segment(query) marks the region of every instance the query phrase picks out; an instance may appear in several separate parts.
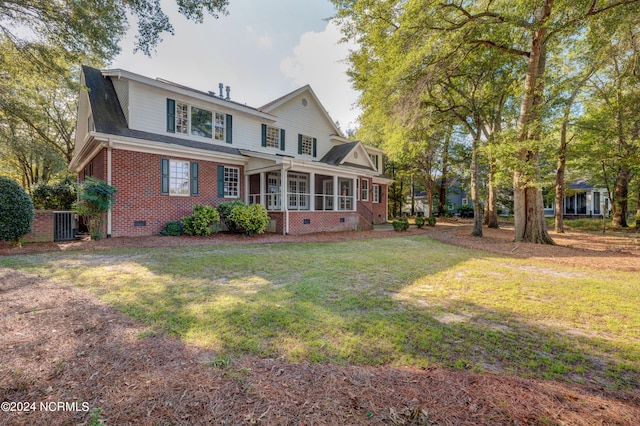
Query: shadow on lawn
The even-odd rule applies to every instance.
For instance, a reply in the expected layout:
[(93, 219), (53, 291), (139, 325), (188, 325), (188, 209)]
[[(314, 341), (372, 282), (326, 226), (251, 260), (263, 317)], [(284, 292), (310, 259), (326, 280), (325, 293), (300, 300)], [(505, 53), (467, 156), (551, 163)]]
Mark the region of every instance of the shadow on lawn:
[(507, 309), (488, 308), (472, 301), (458, 298), (438, 300), (399, 295), (416, 281), (443, 280), (439, 274), (474, 260), (493, 260), (499, 257), (484, 252), (463, 250), (421, 238), (365, 240), (341, 243), (216, 246), (150, 250), (130, 255), (120, 250), (115, 256), (103, 251), (72, 255), (42, 255), (50, 261), (29, 258), (15, 266), (36, 269), (62, 268), (59, 274), (74, 272), (67, 282), (90, 290), (128, 315), (160, 331), (165, 331), (188, 342), (234, 356), (248, 354), (263, 357), (283, 357), (288, 360), (361, 365), (409, 365), (423, 367), (435, 364), (458, 369), (567, 380), (616, 388), (640, 388), (640, 345), (637, 340), (613, 344), (604, 337), (571, 334), (563, 330), (541, 327)]
[[(193, 248), (189, 250), (155, 250), (140, 259), (111, 261), (107, 258), (83, 262), (83, 256), (73, 257), (77, 268), (93, 268), (108, 263), (95, 277), (79, 274), (78, 286), (89, 289), (130, 316), (154, 328), (224, 355), (240, 356), (246, 354), (265, 357), (346, 365), (409, 365), (419, 367), (438, 365), (457, 369), (551, 379), (559, 379), (611, 388), (640, 388), (640, 350), (637, 340), (613, 344), (605, 337), (582, 336), (535, 325), (506, 309), (491, 309), (466, 300), (411, 300), (397, 296), (409, 284), (438, 274), (472, 259), (494, 259), (491, 254), (461, 250), (420, 239), (404, 239), (403, 250), (393, 251), (389, 239), (333, 244), (330, 251), (325, 244), (253, 246)], [(423, 255), (411, 259), (423, 261), (418, 267), (407, 265), (406, 256), (422, 249)], [(372, 250), (386, 254), (371, 258)]]

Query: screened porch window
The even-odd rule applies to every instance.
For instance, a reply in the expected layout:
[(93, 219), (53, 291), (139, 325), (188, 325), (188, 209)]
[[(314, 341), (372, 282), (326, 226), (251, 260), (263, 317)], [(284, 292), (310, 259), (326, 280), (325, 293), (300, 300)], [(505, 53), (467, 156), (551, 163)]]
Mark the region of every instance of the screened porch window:
[(353, 179), (348, 179), (340, 178), (338, 181), (339, 194), (338, 199), (338, 210), (353, 210), (354, 197)]

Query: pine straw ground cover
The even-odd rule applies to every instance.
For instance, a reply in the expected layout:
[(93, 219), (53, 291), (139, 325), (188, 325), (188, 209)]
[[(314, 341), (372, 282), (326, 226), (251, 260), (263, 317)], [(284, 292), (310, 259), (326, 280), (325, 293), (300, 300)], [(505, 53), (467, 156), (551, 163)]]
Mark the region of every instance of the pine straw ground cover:
[[(602, 362), (601, 372), (571, 371), (582, 376), (578, 381), (569, 376), (547, 380), (508, 373), (468, 371), (464, 362), (448, 369), (433, 361), (420, 367), (406, 367), (392, 361), (378, 366), (326, 362), (292, 361), (289, 353), (280, 356), (228, 355), (210, 347), (186, 343), (157, 328), (145, 326), (125, 316), (84, 290), (50, 278), (45, 270), (0, 268), (0, 402), (36, 402), (36, 409), (25, 412), (0, 412), (0, 424), (86, 424), (99, 419), (108, 424), (265, 424), (301, 425), (324, 424), (422, 424), (426, 425), (501, 424), (608, 424), (637, 425), (640, 418), (640, 386), (633, 368), (621, 374), (606, 369), (607, 357), (619, 357), (618, 350), (606, 346), (590, 365), (595, 371)], [(485, 239), (471, 239), (468, 226), (438, 226), (434, 229), (412, 230), (401, 238), (428, 235), (447, 242), (528, 259), (547, 276), (554, 277), (556, 263), (612, 272), (611, 276), (639, 271), (638, 244), (633, 238), (618, 237), (599, 239), (578, 234), (554, 236), (561, 246), (543, 247), (510, 242), (510, 230), (486, 230)], [(209, 239), (124, 239), (84, 244), (96, 249), (120, 246), (211, 244), (242, 242), (222, 235)], [(399, 237), (394, 232), (286, 237), (283, 241), (343, 241), (361, 238)], [(626, 332), (622, 323), (607, 326), (637, 345), (638, 325), (635, 321)], [(55, 409), (46, 413), (40, 406), (40, 402), (78, 402), (78, 410)], [(455, 310), (438, 310), (439, 321), (454, 324), (466, 315)], [(37, 256), (4, 258), (15, 267), (32, 263)], [(631, 346), (626, 359), (614, 364), (621, 367), (637, 361), (637, 346)], [(282, 237), (263, 236), (247, 242), (272, 244), (282, 241)], [(84, 254), (78, 251), (52, 258), (66, 263)], [(481, 354), (493, 354), (489, 342), (476, 348)], [(116, 251), (116, 257), (140, 255), (140, 251)], [(575, 326), (576, 343), (586, 332)], [(89, 253), (111, 259), (110, 251)], [(45, 249), (61, 250), (68, 247), (45, 245)], [(26, 246), (17, 250), (38, 251), (35, 246)], [(599, 337), (606, 338), (607, 330), (598, 330)], [(410, 296), (424, 297), (417, 288)], [(560, 267), (560, 273), (577, 273)], [(564, 354), (576, 354), (563, 346)], [(518, 264), (527, 274), (529, 266)], [(88, 402), (88, 412), (80, 402)]]

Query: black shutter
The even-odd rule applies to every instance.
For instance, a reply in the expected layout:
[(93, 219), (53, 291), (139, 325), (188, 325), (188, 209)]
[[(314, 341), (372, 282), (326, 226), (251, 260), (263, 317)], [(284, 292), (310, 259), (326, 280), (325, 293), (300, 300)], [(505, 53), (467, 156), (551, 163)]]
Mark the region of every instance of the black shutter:
[(175, 100), (167, 98), (167, 132), (175, 133), (175, 119), (176, 109)]
[(285, 149), (285, 131), (284, 129), (280, 129), (280, 150), (284, 151)]
[(218, 165), (217, 170), (217, 187), (218, 197), (220, 198), (224, 198), (225, 194), (224, 193), (224, 174), (225, 166), (221, 165)]
[(169, 159), (164, 158), (162, 159), (161, 160), (161, 194), (169, 194)]
[(267, 126), (266, 124), (262, 124), (262, 130), (261, 134), (262, 140), (262, 147), (266, 147), (266, 140), (267, 130)]
[(231, 144), (232, 142), (232, 116), (228, 114), (226, 116), (226, 130), (225, 128), (226, 136), (226, 143)]
[(199, 164), (196, 162), (192, 162), (191, 165), (191, 195), (199, 195)]
[(298, 154), (302, 154), (302, 135), (300, 134), (298, 134)]
[(315, 138), (313, 138), (312, 145), (312, 156), (315, 157), (317, 156), (317, 139)]

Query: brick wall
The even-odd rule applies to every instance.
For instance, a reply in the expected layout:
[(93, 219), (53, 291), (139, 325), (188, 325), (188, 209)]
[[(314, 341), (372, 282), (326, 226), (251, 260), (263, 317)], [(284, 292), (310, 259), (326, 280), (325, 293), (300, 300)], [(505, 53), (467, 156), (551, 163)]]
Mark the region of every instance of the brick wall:
[(32, 230), (21, 239), (24, 242), (54, 242), (54, 210), (35, 210), (34, 220), (32, 224)]
[(371, 209), (373, 213), (373, 223), (376, 224), (384, 223), (387, 221), (386, 212), (386, 205), (387, 185), (380, 185), (382, 194), (381, 198), (379, 203), (371, 203)]
[[(161, 194), (161, 158), (189, 161), (195, 161), (182, 158), (113, 149), (112, 154), (112, 185), (117, 187), (112, 214), (112, 237), (154, 235), (159, 234), (167, 221), (178, 220), (193, 213), (193, 205), (216, 205), (221, 202), (233, 200), (226, 198), (219, 198), (217, 192), (217, 166), (225, 163), (198, 161), (199, 165), (199, 196), (173, 196)], [(240, 168), (240, 196), (244, 194), (243, 167), (227, 165)]]

